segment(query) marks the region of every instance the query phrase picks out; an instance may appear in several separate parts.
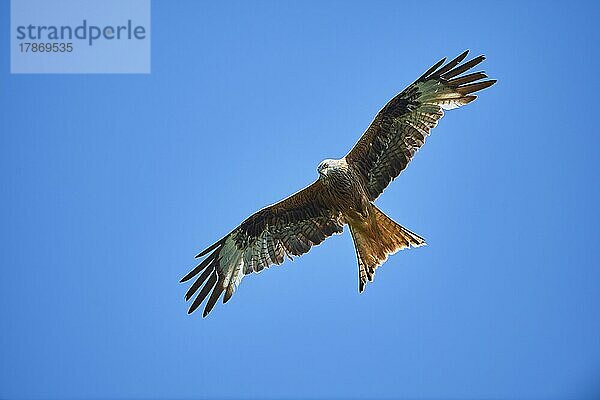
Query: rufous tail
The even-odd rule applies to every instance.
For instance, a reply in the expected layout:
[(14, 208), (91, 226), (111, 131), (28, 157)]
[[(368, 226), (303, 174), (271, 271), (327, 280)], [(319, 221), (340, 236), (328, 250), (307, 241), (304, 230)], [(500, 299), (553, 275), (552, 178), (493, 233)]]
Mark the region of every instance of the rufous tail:
[(395, 253), (400, 250), (412, 247), (418, 247), (426, 244), (423, 238), (398, 224), (373, 205), (369, 217), (365, 220), (356, 222), (350, 221), (349, 225), (356, 251), (359, 270), (359, 292), (363, 292), (367, 281), (373, 281), (374, 274), (377, 267), (387, 260), (388, 256)]

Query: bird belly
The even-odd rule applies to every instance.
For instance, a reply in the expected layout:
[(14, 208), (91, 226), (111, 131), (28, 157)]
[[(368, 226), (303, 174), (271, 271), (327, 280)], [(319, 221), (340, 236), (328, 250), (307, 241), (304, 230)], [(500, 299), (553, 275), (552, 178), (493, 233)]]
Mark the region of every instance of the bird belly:
[(370, 203), (366, 194), (366, 192), (358, 180), (353, 178), (348, 172), (337, 174), (329, 180), (329, 187), (332, 196), (336, 201), (341, 212), (348, 217), (354, 219), (364, 219), (369, 213)]

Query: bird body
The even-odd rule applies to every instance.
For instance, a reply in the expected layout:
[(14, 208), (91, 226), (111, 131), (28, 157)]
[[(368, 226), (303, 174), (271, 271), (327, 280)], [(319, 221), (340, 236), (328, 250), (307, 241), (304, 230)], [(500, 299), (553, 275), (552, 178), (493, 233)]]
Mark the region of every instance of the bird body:
[(197, 277), (186, 293), (186, 301), (198, 293), (187, 312), (192, 313), (208, 297), (203, 316), (208, 314), (222, 294), (224, 304), (230, 299), (244, 276), (284, 262), (286, 257), (300, 256), (332, 235), (342, 233), (345, 225), (349, 226), (356, 252), (359, 272), (359, 292), (363, 291), (367, 282), (373, 280), (376, 269), (392, 254), (406, 248), (423, 246), (426, 242), (423, 238), (398, 224), (376, 207), (373, 203), (383, 191), (407, 166), (445, 111), (465, 105), (477, 98), (473, 93), (493, 85), (496, 80), (481, 80), (487, 77), (482, 71), (461, 75), (485, 59), (483, 55), (461, 64), (467, 55), (467, 51), (444, 65), (445, 59), (440, 60), (413, 83), (385, 105), (350, 152), (341, 159), (325, 159), (317, 167), (319, 178), (306, 188), (287, 198), (253, 214), (227, 235), (200, 253), (197, 258), (205, 257), (201, 263), (181, 279), (181, 283)]
[(369, 200), (363, 183), (358, 173), (343, 158), (338, 160), (327, 159), (320, 163), (318, 168), (319, 178), (323, 183), (324, 189), (326, 193), (329, 206), (337, 209), (345, 216), (357, 214), (361, 216), (366, 216), (369, 210)]
[(424, 239), (402, 227), (389, 218), (370, 201), (366, 186), (361, 173), (344, 159), (337, 160), (324, 160), (319, 166), (320, 179), (325, 183), (325, 191), (329, 193), (332, 203), (338, 206), (344, 222), (349, 226), (356, 252), (359, 266), (359, 292), (363, 291), (367, 280), (372, 281), (375, 269), (386, 260), (388, 256), (404, 248), (411, 247), (417, 247), (425, 244)]

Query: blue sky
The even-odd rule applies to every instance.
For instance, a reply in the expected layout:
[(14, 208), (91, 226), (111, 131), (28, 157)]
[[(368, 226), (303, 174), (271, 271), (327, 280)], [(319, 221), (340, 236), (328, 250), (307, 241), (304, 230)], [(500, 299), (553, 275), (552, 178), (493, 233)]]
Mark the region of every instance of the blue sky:
[[(322, 2), (152, 2), (152, 73), (148, 75), (9, 75), (9, 2), (1, 4), (0, 65), (0, 133), (2, 278), (0, 282), (0, 397), (5, 398), (214, 398), (592, 398), (600, 395), (600, 274), (596, 253), (599, 236), (598, 131), (595, 121), (598, 99), (597, 4), (569, 2), (554, 5), (486, 3)], [(207, 319), (186, 315), (185, 289), (178, 281), (194, 264), (193, 256), (258, 209), (300, 189), (317, 178), (315, 168), (322, 159), (344, 156), (383, 104), (442, 56), (452, 57), (467, 48), (488, 55), (483, 67), (498, 83), (468, 107), (448, 112), (411, 164), (376, 203), (389, 216), (427, 239), (428, 247), (402, 252), (389, 259), (363, 294), (358, 295), (355, 253), (348, 232), (330, 239), (301, 258), (244, 280), (228, 305), (219, 305)]]

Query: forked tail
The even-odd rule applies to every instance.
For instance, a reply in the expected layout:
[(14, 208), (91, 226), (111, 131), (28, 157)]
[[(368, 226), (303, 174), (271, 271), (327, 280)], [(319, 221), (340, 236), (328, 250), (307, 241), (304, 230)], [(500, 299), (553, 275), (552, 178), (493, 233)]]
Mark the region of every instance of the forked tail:
[(395, 253), (400, 250), (412, 247), (418, 247), (426, 244), (423, 238), (398, 224), (372, 204), (372, 211), (367, 221), (354, 222), (350, 221), (349, 225), (356, 251), (359, 270), (359, 292), (363, 292), (367, 281), (373, 281), (374, 274), (377, 267), (387, 260), (388, 256)]

